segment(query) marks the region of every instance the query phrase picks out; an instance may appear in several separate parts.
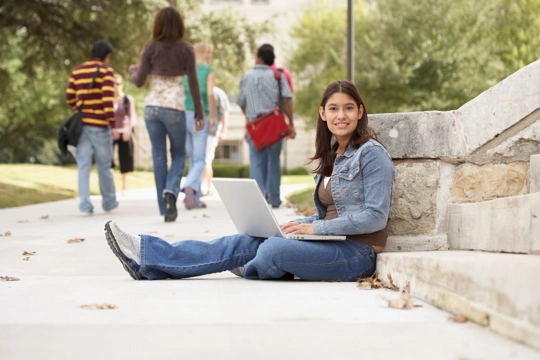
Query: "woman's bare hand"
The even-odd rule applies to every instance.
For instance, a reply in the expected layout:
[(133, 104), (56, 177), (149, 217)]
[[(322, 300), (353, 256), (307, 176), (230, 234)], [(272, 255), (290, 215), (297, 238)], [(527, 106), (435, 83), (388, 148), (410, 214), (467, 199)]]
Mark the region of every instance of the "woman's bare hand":
[(280, 227), (282, 231), (286, 234), (302, 234), (313, 235), (315, 234), (313, 225), (311, 224), (303, 224), (296, 222), (288, 222), (290, 223), (281, 224)]

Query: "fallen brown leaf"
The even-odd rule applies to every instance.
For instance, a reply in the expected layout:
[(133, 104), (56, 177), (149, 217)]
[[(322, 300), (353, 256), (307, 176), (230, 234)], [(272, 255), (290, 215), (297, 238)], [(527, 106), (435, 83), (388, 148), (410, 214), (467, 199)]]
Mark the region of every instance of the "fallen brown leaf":
[(23, 258), (23, 261), (27, 261), (30, 260), (30, 257), (27, 257)]
[(36, 251), (30, 251), (32, 252), (26, 251), (25, 251), (21, 254), (24, 255), (35, 255), (36, 253)]
[(388, 307), (392, 308), (401, 309), (411, 309), (414, 307), (419, 307), (414, 304), (414, 298), (411, 296), (407, 294), (400, 294), (400, 296), (396, 298), (389, 298), (382, 295), (378, 295), (377, 299), (381, 299), (387, 302), (388, 306)]
[(0, 276), (0, 280), (7, 281), (20, 281), (20, 279), (15, 277), (5, 276)]
[(402, 289), (402, 294), (409, 294), (410, 292), (410, 283), (406, 283), (408, 284)]
[(468, 319), (464, 316), (452, 316), (448, 317), (448, 320), (458, 323), (464, 323), (468, 321)]
[(118, 309), (117, 305), (108, 304), (104, 303), (105, 304), (93, 304), (81, 305), (80, 308), (86, 309), (97, 310)]
[(11, 236), (12, 235), (11, 231), (6, 231), (4, 234), (4, 236)]
[(164, 235), (164, 237), (171, 237), (175, 236), (171, 234), (168, 234)]
[(399, 291), (399, 288), (394, 284), (393, 279), (390, 273), (388, 273), (387, 276), (388, 279), (390, 284), (389, 287), (391, 289), (395, 291)]
[(49, 215), (44, 215), (39, 218), (41, 219), (48, 219), (49, 217)]
[(71, 243), (80, 243), (84, 241), (86, 239), (82, 238), (74, 238), (70, 239), (66, 242)]
[(210, 218), (210, 216), (204, 213), (202, 215), (203, 218)]
[(27, 220), (17, 220), (17, 223), (29, 223), (29, 221)]
[(357, 280), (357, 287), (364, 290), (371, 289), (375, 289), (384, 288), (397, 291), (397, 287), (392, 287), (392, 285), (388, 285), (384, 283), (380, 280), (377, 278), (370, 277), (366, 278), (362, 278)]

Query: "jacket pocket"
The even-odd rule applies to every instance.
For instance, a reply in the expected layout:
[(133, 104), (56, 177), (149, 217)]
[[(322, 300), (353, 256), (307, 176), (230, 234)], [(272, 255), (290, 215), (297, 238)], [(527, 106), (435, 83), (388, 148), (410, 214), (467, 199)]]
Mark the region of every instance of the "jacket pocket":
[(341, 195), (356, 197), (358, 197), (360, 192), (362, 188), (362, 184), (360, 171), (360, 166), (357, 164), (351, 167), (346, 167), (340, 170), (338, 175), (340, 179), (340, 187)]

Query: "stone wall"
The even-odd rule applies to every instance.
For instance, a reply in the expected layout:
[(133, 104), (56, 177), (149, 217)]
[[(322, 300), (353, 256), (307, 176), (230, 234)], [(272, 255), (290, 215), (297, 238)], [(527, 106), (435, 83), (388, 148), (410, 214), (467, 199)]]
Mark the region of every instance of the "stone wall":
[(529, 193), (540, 186), (536, 183), (530, 183), (530, 172), (538, 170), (537, 159), (530, 164), (531, 155), (540, 154), (540, 60), (520, 70), (455, 111), (436, 111), (370, 115), (370, 123), (377, 132), (379, 138), (394, 159), (396, 170), (391, 212), (389, 245), (386, 251), (446, 249), (447, 218), (448, 204), (471, 203)]

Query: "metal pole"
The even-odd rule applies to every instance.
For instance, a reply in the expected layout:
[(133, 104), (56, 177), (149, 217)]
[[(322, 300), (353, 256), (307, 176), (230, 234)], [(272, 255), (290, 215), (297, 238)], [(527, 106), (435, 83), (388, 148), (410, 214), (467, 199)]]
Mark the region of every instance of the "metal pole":
[(347, 19), (347, 79), (352, 82), (354, 82), (354, 25), (353, 10), (354, 0), (348, 0)]

